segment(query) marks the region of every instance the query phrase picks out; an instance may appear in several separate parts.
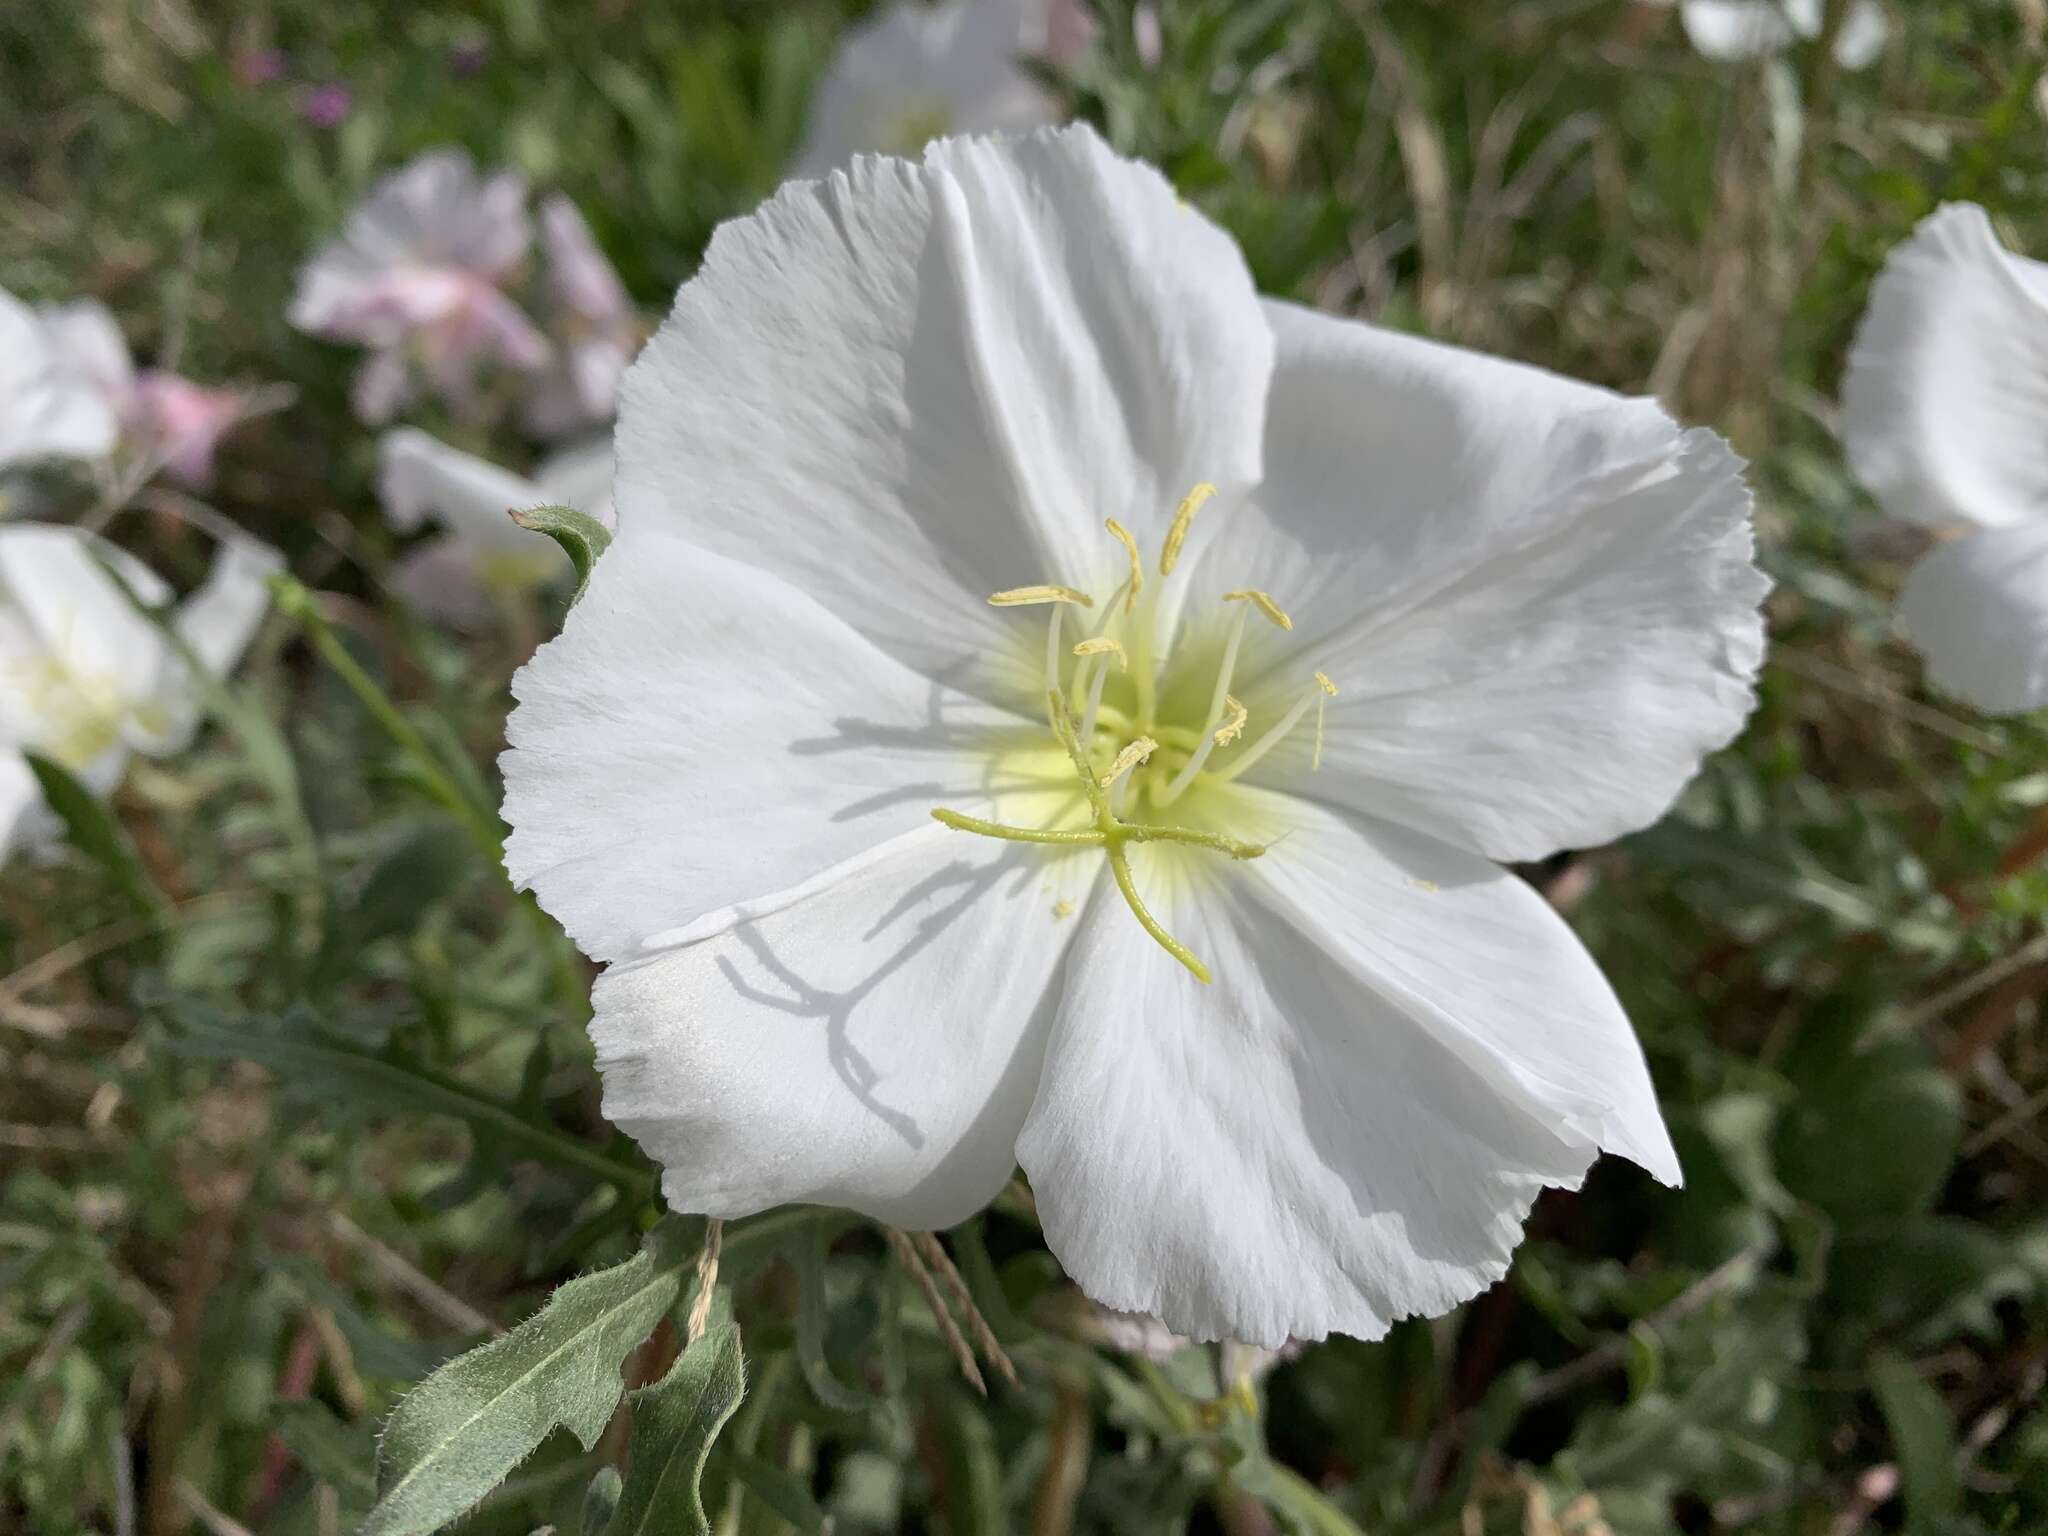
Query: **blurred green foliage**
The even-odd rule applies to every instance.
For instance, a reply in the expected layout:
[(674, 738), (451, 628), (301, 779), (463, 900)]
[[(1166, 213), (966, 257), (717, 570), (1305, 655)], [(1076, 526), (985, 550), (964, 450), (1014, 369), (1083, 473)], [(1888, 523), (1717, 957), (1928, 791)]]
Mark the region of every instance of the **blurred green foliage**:
[[(1152, 1362), (1091, 1343), (1020, 1196), (952, 1238), (967, 1283), (1024, 1375), (983, 1401), (958, 1379), (929, 1311), (864, 1224), (808, 1212), (729, 1232), (724, 1274), (746, 1342), (748, 1393), (709, 1456), (704, 1506), (720, 1532), (1309, 1530), (1435, 1533), (2030, 1532), (2048, 1529), (2048, 1096), (2046, 864), (2024, 857), (2048, 797), (2048, 737), (2038, 723), (1976, 720), (1919, 691), (1915, 663), (1888, 638), (1888, 596), (1915, 544), (1879, 519), (1842, 471), (1830, 400), (1868, 281), (1889, 248), (1941, 199), (1984, 201), (2020, 248), (2048, 255), (2040, 4), (1915, 0), (1874, 70), (1845, 74), (1817, 47), (1734, 67), (1691, 54), (1669, 10), (1613, 0), (1191, 0), (1162, 6), (1163, 52), (1147, 63), (1127, 0), (1102, 0), (1099, 48), (1058, 86), (1123, 149), (1153, 160), (1241, 239), (1266, 289), (1645, 392), (1730, 432), (1753, 459), (1775, 646), (1756, 719), (1660, 828), (1530, 872), (1596, 949), (1643, 1035), (1690, 1180), (1675, 1196), (1618, 1164), (1541, 1203), (1511, 1278), (1452, 1317), (1302, 1350), (1243, 1398), (1214, 1349)], [(291, 332), (282, 316), (296, 266), (382, 169), (448, 141), (570, 193), (650, 310), (688, 276), (713, 227), (773, 188), (847, 7), (830, 4), (79, 0), (0, 9), (0, 284), (27, 296), (107, 299), (139, 349), (208, 380), (290, 380), (298, 403), (230, 440), (217, 501), (328, 595), (274, 621), (198, 752), (136, 772), (107, 819), (77, 807), (73, 854), (5, 871), (0, 912), (0, 1530), (313, 1533), (353, 1528), (375, 1498), (375, 1434), (402, 1393), (442, 1361), (530, 1315), (570, 1276), (628, 1262), (657, 1215), (652, 1170), (602, 1121), (583, 1025), (587, 971), (551, 923), (504, 886), (489, 806), (508, 675), (552, 614), (457, 638), (424, 626), (386, 586), (394, 539), (374, 512), (374, 440), (348, 413), (349, 354)], [(677, 1456), (735, 1387), (722, 1320), (677, 1365), (673, 1322), (626, 1360), (640, 1428), (549, 1399), (530, 1458), (462, 1528), (585, 1532), (647, 1506), (629, 1436), (671, 1422)], [(170, 520), (144, 516), (116, 528), (175, 578), (195, 578), (204, 552)], [(303, 92), (340, 82), (353, 100), (335, 127), (307, 121)], [(514, 463), (525, 449), (426, 422)], [(271, 49), (285, 77), (261, 82), (247, 62)]]

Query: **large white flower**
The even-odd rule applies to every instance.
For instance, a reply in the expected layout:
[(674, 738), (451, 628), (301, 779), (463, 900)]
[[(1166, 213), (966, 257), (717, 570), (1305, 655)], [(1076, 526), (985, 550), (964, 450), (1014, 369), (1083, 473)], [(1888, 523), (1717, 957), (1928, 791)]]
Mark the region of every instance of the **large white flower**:
[(2004, 250), (1984, 211), (1973, 205), (1948, 205), (1933, 215), (1891, 255), (1872, 292), (1843, 384), (1843, 431), (1851, 467), (1889, 513), (1940, 531), (1946, 539), (1914, 569), (1900, 597), (1899, 624), (1924, 656), (1935, 685), (1994, 713), (2015, 713), (2048, 705), (2048, 266)]
[(841, 1204), (908, 1227), (957, 1223), (1024, 1166), (1053, 1251), (1091, 1297), (1198, 1337), (1376, 1336), (1401, 1315), (1444, 1310), (1501, 1276), (1536, 1193), (1577, 1183), (1602, 1147), (1679, 1178), (1640, 1049), (1594, 962), (1536, 892), (1494, 863), (1602, 841), (1652, 821), (1750, 709), (1761, 596), (1738, 461), (1712, 433), (1680, 431), (1654, 404), (1257, 298), (1237, 248), (1158, 177), (1082, 129), (934, 145), (921, 163), (866, 158), (726, 226), (626, 382), (618, 440), (620, 533), (564, 629), (516, 679), (507, 770), (508, 867), (607, 969), (593, 999), (608, 1113), (662, 1162), (672, 1205), (728, 1217), (795, 1200)]
[(488, 360), (528, 372), (545, 367), (552, 355), (547, 340), (501, 286), (524, 260), (532, 239), (524, 179), (508, 170), (481, 180), (467, 152), (445, 148), (426, 153), (382, 179), (347, 221), (342, 234), (322, 248), (302, 271), (288, 317), (294, 326), (317, 335), (358, 342), (375, 350), (358, 377), (355, 404), (365, 421), (384, 422), (411, 397), (417, 373), (459, 409), (474, 405), (478, 367)]
[(120, 424), (94, 379), (71, 366), (39, 314), (0, 288), (0, 468), (44, 458), (97, 459), (113, 451)]
[[(38, 844), (57, 829), (23, 754), (29, 750), (62, 764), (98, 794), (112, 792), (134, 752), (163, 756), (183, 748), (199, 715), (197, 689), (184, 659), (156, 625), (137, 611), (105, 568), (110, 565), (135, 595), (153, 606), (170, 600), (170, 590), (154, 573), (115, 546), (74, 528), (37, 524), (0, 525), (0, 859), (17, 846)], [(244, 652), (268, 606), (267, 580), (282, 564), (269, 547), (240, 539), (223, 546), (205, 583), (178, 606), (170, 622), (198, 662), (224, 676)]]
[(404, 428), (385, 433), (380, 446), (380, 494), (388, 523), (401, 532), (413, 532), (431, 521), (444, 531), (408, 553), (398, 572), (398, 585), (422, 611), (458, 623), (474, 622), (487, 614), (492, 593), (525, 593), (567, 571), (567, 559), (553, 540), (518, 526), (509, 513), (546, 505), (568, 505), (609, 526), (612, 521), (612, 448), (602, 439), (572, 446), (545, 458), (528, 478), (412, 429)]
[(935, 6), (916, 0), (895, 0), (872, 18), (848, 31), (815, 97), (806, 140), (796, 164), (796, 175), (817, 176), (844, 164), (856, 153), (916, 154), (930, 140), (949, 134), (1028, 129), (1054, 120), (1054, 102), (1019, 62), (1032, 57), (1069, 62), (1088, 48), (1093, 24), (1082, 0), (947, 0)]
[[(1817, 40), (1824, 28), (1824, 0), (1655, 0), (1663, 6), (1677, 5), (1688, 40), (1703, 56), (1722, 61), (1738, 61), (1780, 52), (1797, 42)], [(1876, 61), (1889, 38), (1889, 21), (1879, 0), (1853, 0), (1836, 36), (1834, 50), (1837, 60), (1847, 69), (1862, 70)]]

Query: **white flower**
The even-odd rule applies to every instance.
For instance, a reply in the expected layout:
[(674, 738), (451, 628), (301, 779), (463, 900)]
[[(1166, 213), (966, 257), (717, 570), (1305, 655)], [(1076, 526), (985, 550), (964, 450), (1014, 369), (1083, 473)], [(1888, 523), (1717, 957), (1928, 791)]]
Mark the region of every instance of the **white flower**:
[(526, 256), (532, 237), (523, 178), (508, 170), (481, 181), (469, 156), (458, 148), (430, 151), (382, 180), (350, 216), (340, 237), (327, 244), (304, 269), (287, 318), (300, 330), (376, 349), (357, 378), (356, 407), (365, 421), (385, 421), (411, 397), (416, 371), (459, 410), (474, 406), (479, 366), (490, 359), (522, 372), (538, 370), (551, 360), (549, 342), (501, 288)]
[(473, 623), (487, 615), (491, 593), (524, 593), (567, 572), (566, 557), (551, 539), (518, 526), (508, 513), (544, 505), (568, 505), (609, 526), (612, 520), (612, 455), (610, 442), (600, 439), (564, 449), (543, 460), (529, 479), (455, 448), (421, 431), (407, 428), (386, 432), (380, 446), (380, 493), (388, 523), (401, 532), (412, 532), (431, 520), (446, 531), (409, 552), (398, 571), (398, 585), (421, 610), (455, 623)]
[[(133, 752), (162, 756), (183, 748), (199, 716), (197, 690), (180, 654), (151, 621), (136, 611), (100, 562), (111, 565), (137, 597), (154, 606), (172, 596), (159, 577), (117, 547), (74, 528), (37, 524), (0, 525), (0, 854), (42, 842), (57, 829), (23, 754), (29, 750), (58, 762), (100, 795), (112, 792)], [(171, 624), (203, 665), (220, 676), (230, 670), (250, 642), (268, 604), (267, 578), (282, 566), (274, 550), (239, 539), (222, 547), (207, 581), (175, 610)]]
[(950, 134), (1026, 129), (1054, 121), (1055, 105), (1019, 61), (1034, 56), (1069, 62), (1088, 48), (1093, 25), (1081, 0), (948, 0), (936, 6), (913, 0), (896, 0), (872, 18), (847, 32), (814, 101), (807, 137), (793, 173), (815, 177), (844, 164), (856, 153), (916, 154), (927, 141)]
[[(207, 387), (165, 369), (136, 370), (124, 337), (110, 312), (95, 299), (40, 307), (33, 313), (47, 365), (72, 391), (93, 396), (147, 469), (163, 468), (174, 480), (197, 489), (211, 484), (213, 456), (221, 436), (249, 414), (253, 401), (238, 390)], [(92, 458), (112, 454), (117, 443), (108, 440)]]
[(921, 163), (866, 158), (726, 226), (624, 384), (617, 539), (558, 637), (516, 678), (507, 771), (508, 867), (608, 970), (593, 997), (607, 1113), (661, 1162), (673, 1206), (728, 1217), (798, 1200), (843, 1205), (907, 1227), (946, 1227), (979, 1208), (1023, 1164), (1052, 1250), (1091, 1297), (1195, 1337), (1376, 1336), (1401, 1315), (1446, 1310), (1501, 1275), (1539, 1189), (1577, 1184), (1603, 1146), (1678, 1180), (1641, 1051), (1595, 964), (1537, 893), (1495, 863), (1603, 841), (1651, 822), (1747, 714), (1762, 642), (1746, 490), (1726, 445), (1656, 409), (1540, 372), (1257, 299), (1238, 249), (1161, 180), (1082, 129), (934, 145)]
[[(1688, 39), (1703, 56), (1722, 61), (1739, 61), (1782, 51), (1796, 42), (1817, 40), (1824, 28), (1824, 0), (1655, 0), (1666, 7), (1677, 3)], [(1835, 38), (1834, 52), (1839, 64), (1851, 70), (1863, 70), (1879, 58), (1889, 37), (1889, 21), (1879, 0), (1854, 0)]]
[(541, 236), (554, 312), (551, 323), (558, 342), (556, 361), (536, 378), (525, 405), (526, 426), (539, 437), (554, 437), (608, 423), (613, 415), (619, 381), (643, 340), (640, 319), (615, 269), (601, 251), (579, 211), (569, 199), (558, 194), (546, 200), (540, 209)]
[(44, 458), (98, 459), (112, 452), (119, 430), (118, 419), (93, 379), (70, 366), (63, 354), (53, 348), (51, 334), (37, 313), (0, 288), (0, 468)]
[(1892, 254), (1872, 293), (1843, 383), (1843, 429), (1850, 465), (1889, 513), (1951, 535), (1915, 567), (1901, 595), (1898, 616), (1937, 686), (1994, 713), (2016, 713), (2048, 705), (2048, 266), (2005, 251), (1982, 208), (1963, 204), (1942, 207)]

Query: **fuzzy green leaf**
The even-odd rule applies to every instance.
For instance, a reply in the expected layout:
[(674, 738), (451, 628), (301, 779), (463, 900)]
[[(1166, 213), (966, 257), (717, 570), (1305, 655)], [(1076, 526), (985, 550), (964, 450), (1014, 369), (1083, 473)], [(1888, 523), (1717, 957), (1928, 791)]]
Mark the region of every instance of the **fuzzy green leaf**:
[(689, 1255), (673, 1221), (657, 1228), (648, 1246), (627, 1263), (572, 1280), (558, 1289), (541, 1311), (509, 1334), (457, 1358), (435, 1372), (400, 1403), (386, 1428), (379, 1450), (379, 1501), (361, 1528), (361, 1536), (425, 1536), (471, 1508), (559, 1426), (568, 1428), (587, 1449), (604, 1429), (621, 1397), (620, 1362), (649, 1334), (678, 1295)]
[(63, 824), (70, 841), (106, 874), (143, 918), (160, 918), (167, 904), (144, 867), (131, 839), (106, 805), (61, 764), (31, 751), (25, 754), (48, 806)]
[(633, 1395), (632, 1465), (606, 1536), (664, 1536), (674, 1533), (708, 1536), (709, 1524), (703, 1508), (700, 1484), (707, 1456), (717, 1434), (739, 1405), (745, 1391), (745, 1369), (737, 1326), (714, 1325), (678, 1359), (665, 1378)]
[(1904, 1484), (1907, 1531), (1914, 1536), (1934, 1536), (1950, 1530), (1962, 1502), (1956, 1469), (1956, 1441), (1953, 1423), (1940, 1394), (1902, 1357), (1886, 1354), (1877, 1356), (1872, 1365), (1873, 1388), (1893, 1437)]
[(566, 506), (544, 506), (510, 512), (513, 521), (523, 528), (552, 537), (569, 556), (578, 579), (571, 603), (580, 600), (587, 586), (592, 568), (612, 540), (612, 533), (589, 515)]

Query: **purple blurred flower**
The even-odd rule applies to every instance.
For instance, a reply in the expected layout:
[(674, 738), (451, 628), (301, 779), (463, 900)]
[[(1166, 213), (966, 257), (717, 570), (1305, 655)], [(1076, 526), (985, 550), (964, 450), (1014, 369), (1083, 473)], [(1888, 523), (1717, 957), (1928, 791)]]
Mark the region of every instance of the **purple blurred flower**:
[(489, 59), (489, 45), (481, 40), (472, 40), (457, 45), (448, 53), (447, 64), (450, 74), (457, 78), (471, 78), (482, 72)]
[(309, 88), (301, 97), (299, 107), (302, 117), (315, 128), (328, 129), (336, 127), (346, 118), (352, 106), (352, 94), (345, 85), (331, 82)]

